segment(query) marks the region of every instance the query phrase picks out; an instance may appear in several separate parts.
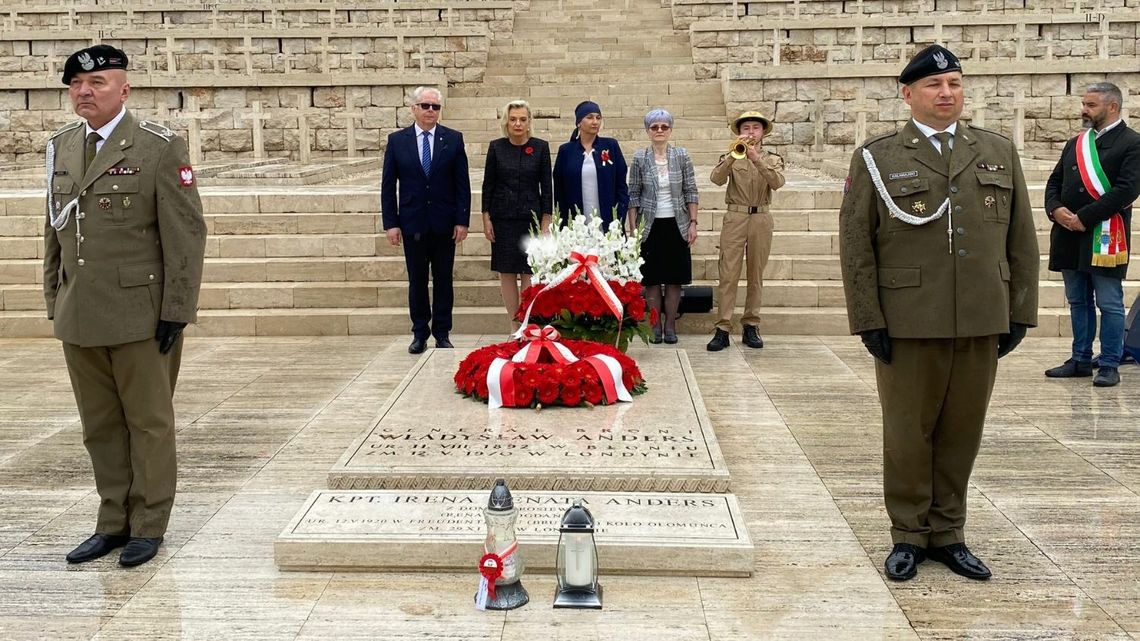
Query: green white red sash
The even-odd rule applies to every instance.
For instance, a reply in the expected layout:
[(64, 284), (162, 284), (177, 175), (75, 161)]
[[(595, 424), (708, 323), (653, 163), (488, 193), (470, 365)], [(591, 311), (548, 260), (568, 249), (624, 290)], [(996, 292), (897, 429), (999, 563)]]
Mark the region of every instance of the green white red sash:
[[(1128, 247), (1123, 218), (1120, 213), (1114, 213), (1109, 219), (1098, 224), (1092, 233), (1091, 262), (1092, 266), (1103, 267), (1114, 267), (1128, 263)], [(1081, 133), (1077, 139), (1076, 146), (1077, 166), (1086, 191), (1097, 201), (1112, 188), (1101, 166), (1097, 149), (1094, 142), (1095, 136), (1094, 130), (1090, 128)]]

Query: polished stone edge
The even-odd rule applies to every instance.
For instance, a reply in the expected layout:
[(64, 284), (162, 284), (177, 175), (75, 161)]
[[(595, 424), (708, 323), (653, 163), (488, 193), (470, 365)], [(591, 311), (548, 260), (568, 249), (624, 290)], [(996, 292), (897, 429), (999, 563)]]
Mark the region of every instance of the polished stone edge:
[[(484, 468), (449, 467), (385, 472), (355, 468), (352, 464), (354, 453), (364, 445), (379, 422), (399, 399), (436, 350), (430, 347), (417, 361), (386, 401), (376, 416), (353, 441), (329, 472), (327, 483), (330, 489), (368, 490), (377, 489), (454, 490), (477, 490), (492, 487), (496, 478), (507, 478), (512, 488), (523, 490), (685, 492), (722, 493), (730, 491), (730, 474), (687, 354), (682, 350), (675, 350), (710, 457), (713, 468), (701, 471), (684, 471), (656, 470), (649, 474), (635, 472), (603, 474), (586, 472), (577, 474), (562, 470), (536, 472), (519, 470), (486, 472)], [(636, 350), (630, 354), (636, 359)]]
[[(420, 533), (362, 535), (358, 534), (294, 534), (314, 505), (325, 496), (337, 492), (322, 489), (312, 494), (274, 542), (275, 563), (282, 571), (359, 571), (382, 572), (435, 571), (469, 572), (474, 576), (475, 566), (483, 551), (484, 532), (446, 534)], [(755, 550), (737, 497), (732, 494), (711, 495), (724, 500), (736, 535), (732, 540), (693, 537), (686, 539), (625, 538), (617, 542), (600, 532), (596, 538), (601, 575), (689, 576), (698, 577), (751, 577), (755, 562)], [(519, 542), (528, 572), (551, 573), (555, 568), (558, 533), (521, 536)], [(372, 490), (357, 493), (364, 496), (389, 494), (393, 492)], [(590, 493), (575, 493), (565, 498), (590, 498)], [(524, 493), (515, 492), (516, 498)]]

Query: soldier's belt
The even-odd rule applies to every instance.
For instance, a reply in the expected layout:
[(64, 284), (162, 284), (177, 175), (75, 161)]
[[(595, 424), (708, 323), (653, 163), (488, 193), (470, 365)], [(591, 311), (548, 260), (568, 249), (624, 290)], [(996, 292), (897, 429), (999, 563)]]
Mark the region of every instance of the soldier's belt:
[(769, 205), (753, 206), (748, 206), (731, 204), (727, 204), (725, 209), (729, 212), (750, 214), (765, 213), (769, 212)]

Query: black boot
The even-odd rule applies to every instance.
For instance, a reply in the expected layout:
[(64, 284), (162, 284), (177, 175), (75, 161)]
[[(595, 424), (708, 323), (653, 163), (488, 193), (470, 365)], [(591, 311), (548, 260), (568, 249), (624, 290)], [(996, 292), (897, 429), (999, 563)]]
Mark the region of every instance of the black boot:
[(742, 342), (747, 346), (751, 348), (764, 348), (764, 343), (762, 338), (759, 334), (757, 326), (744, 325), (743, 330)]
[(726, 349), (729, 345), (729, 335), (727, 331), (718, 328), (715, 331), (714, 336), (706, 346), (708, 351), (720, 351)]

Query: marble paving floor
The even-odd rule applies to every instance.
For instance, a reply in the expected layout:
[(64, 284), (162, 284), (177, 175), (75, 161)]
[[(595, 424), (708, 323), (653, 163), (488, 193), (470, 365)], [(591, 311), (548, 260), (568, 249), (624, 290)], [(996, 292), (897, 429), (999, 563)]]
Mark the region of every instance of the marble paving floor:
[[(60, 347), (51, 340), (0, 340), (0, 639), (425, 639), (566, 640), (595, 639), (710, 640), (799, 639), (1140, 639), (1140, 367), (1125, 366), (1119, 388), (1094, 389), (1090, 379), (1046, 380), (1041, 372), (1065, 359), (1067, 339), (1029, 339), (1001, 364), (985, 437), (972, 479), (968, 541), (996, 574), (990, 583), (970, 582), (929, 561), (910, 583), (889, 583), (881, 571), (890, 544), (881, 494), (881, 433), (872, 362), (854, 337), (768, 337), (763, 350), (704, 351), (706, 336), (682, 336), (680, 346), (687, 349), (757, 547), (755, 574), (750, 579), (603, 577), (606, 608), (600, 612), (554, 611), (548, 605), (554, 584), (551, 576), (526, 575), (532, 605), (510, 613), (479, 613), (471, 606), (474, 576), (443, 574), (282, 573), (273, 563), (273, 541), (312, 490), (325, 487), (325, 474), (414, 363), (403, 337), (188, 339), (177, 397), (180, 488), (167, 540), (156, 560), (137, 569), (121, 569), (114, 557), (69, 567), (63, 555), (92, 532), (97, 499)], [(498, 337), (459, 336), (455, 344), (469, 347)]]

